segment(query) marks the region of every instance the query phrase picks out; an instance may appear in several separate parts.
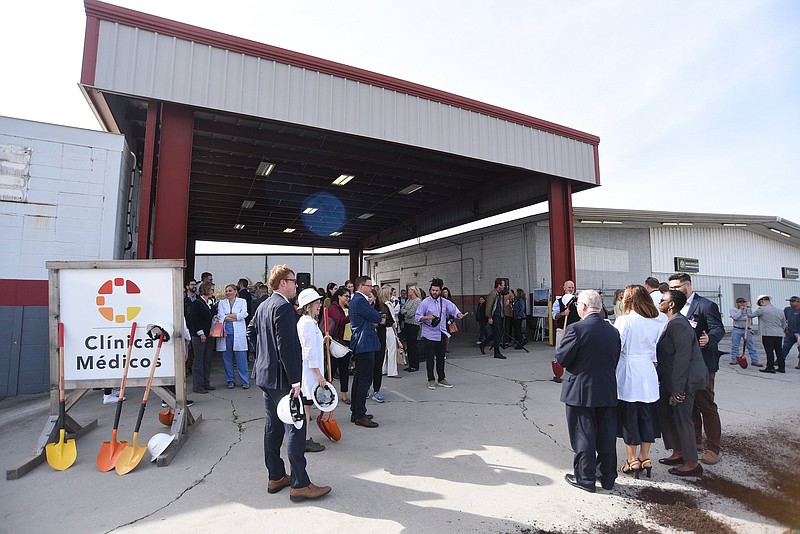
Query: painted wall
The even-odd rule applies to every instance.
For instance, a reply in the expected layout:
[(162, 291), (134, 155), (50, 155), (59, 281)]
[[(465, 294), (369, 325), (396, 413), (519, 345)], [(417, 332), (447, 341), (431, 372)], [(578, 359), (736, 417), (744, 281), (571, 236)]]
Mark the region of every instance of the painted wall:
[(305, 272), (312, 273), (312, 284), (324, 288), (328, 282), (342, 283), (348, 278), (348, 255), (325, 255), (315, 254), (313, 260), (310, 254), (285, 255), (197, 255), (195, 261), (195, 279), (199, 280), (202, 273), (207, 271), (212, 273), (218, 291), (227, 283), (236, 284), (239, 278), (249, 278), (251, 282), (265, 281), (265, 272), (268, 279), (269, 271), (274, 265), (285, 264), (297, 272)]

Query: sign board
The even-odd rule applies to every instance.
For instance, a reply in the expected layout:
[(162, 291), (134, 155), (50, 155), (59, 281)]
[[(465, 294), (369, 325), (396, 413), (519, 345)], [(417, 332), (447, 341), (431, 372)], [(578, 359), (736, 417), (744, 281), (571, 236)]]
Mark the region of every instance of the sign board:
[(796, 279), (800, 278), (800, 272), (798, 268), (786, 267), (781, 267), (782, 274), (782, 278), (787, 279)]
[(680, 272), (696, 273), (700, 271), (699, 263), (699, 259), (694, 258), (690, 258), (674, 257), (674, 263), (675, 271)]
[(531, 315), (534, 317), (548, 317), (549, 313), (548, 312), (549, 289), (533, 289), (533, 302)]

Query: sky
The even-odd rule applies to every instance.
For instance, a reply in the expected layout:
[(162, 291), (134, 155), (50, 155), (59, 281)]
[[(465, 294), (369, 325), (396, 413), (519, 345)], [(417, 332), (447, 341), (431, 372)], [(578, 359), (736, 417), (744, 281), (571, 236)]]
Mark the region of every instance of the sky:
[[(472, 1), (255, 1), (112, 0), (117, 5), (392, 76), (492, 104), (599, 136), (601, 187), (573, 195), (575, 206), (777, 216), (799, 223), (800, 177), (797, 161), (800, 150), (800, 2), (794, 0), (710, 0), (701, 2), (636, 0), (570, 1), (519, 0), (491, 3)], [(0, 115), (93, 129), (101, 129), (78, 87), (86, 22), (82, 0), (30, 0), (5, 4), (0, 42), (3, 52), (3, 81), (0, 85)]]

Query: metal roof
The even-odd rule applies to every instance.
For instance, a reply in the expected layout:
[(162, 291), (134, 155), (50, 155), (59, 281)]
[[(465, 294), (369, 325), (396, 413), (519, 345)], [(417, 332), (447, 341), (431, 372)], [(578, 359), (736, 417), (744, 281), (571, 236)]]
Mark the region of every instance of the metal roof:
[[(193, 239), (347, 248), (375, 248), (547, 200), (551, 177), (566, 178), (575, 192), (599, 185), (598, 137), (477, 101), (394, 78), (92, 0), (86, 0), (87, 26), (81, 86), (105, 129), (124, 133), (132, 149), (142, 161), (148, 105), (159, 102), (177, 103), (195, 108), (190, 185), (188, 232)], [(260, 162), (276, 164), (269, 177), (255, 175)], [(309, 223), (302, 210), (315, 207), (322, 210), (312, 218), (321, 224)], [(343, 173), (356, 178), (341, 188), (332, 182)], [(415, 184), (423, 187), (411, 195), (400, 192)]]

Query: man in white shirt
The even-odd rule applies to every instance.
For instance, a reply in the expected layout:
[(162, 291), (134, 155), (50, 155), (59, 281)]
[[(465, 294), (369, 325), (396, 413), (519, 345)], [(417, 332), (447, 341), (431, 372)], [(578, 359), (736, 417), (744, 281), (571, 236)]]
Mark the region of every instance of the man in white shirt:
[(654, 277), (647, 277), (644, 283), (644, 286), (650, 295), (657, 309), (658, 309), (662, 298), (662, 293), (659, 289), (659, 280)]

